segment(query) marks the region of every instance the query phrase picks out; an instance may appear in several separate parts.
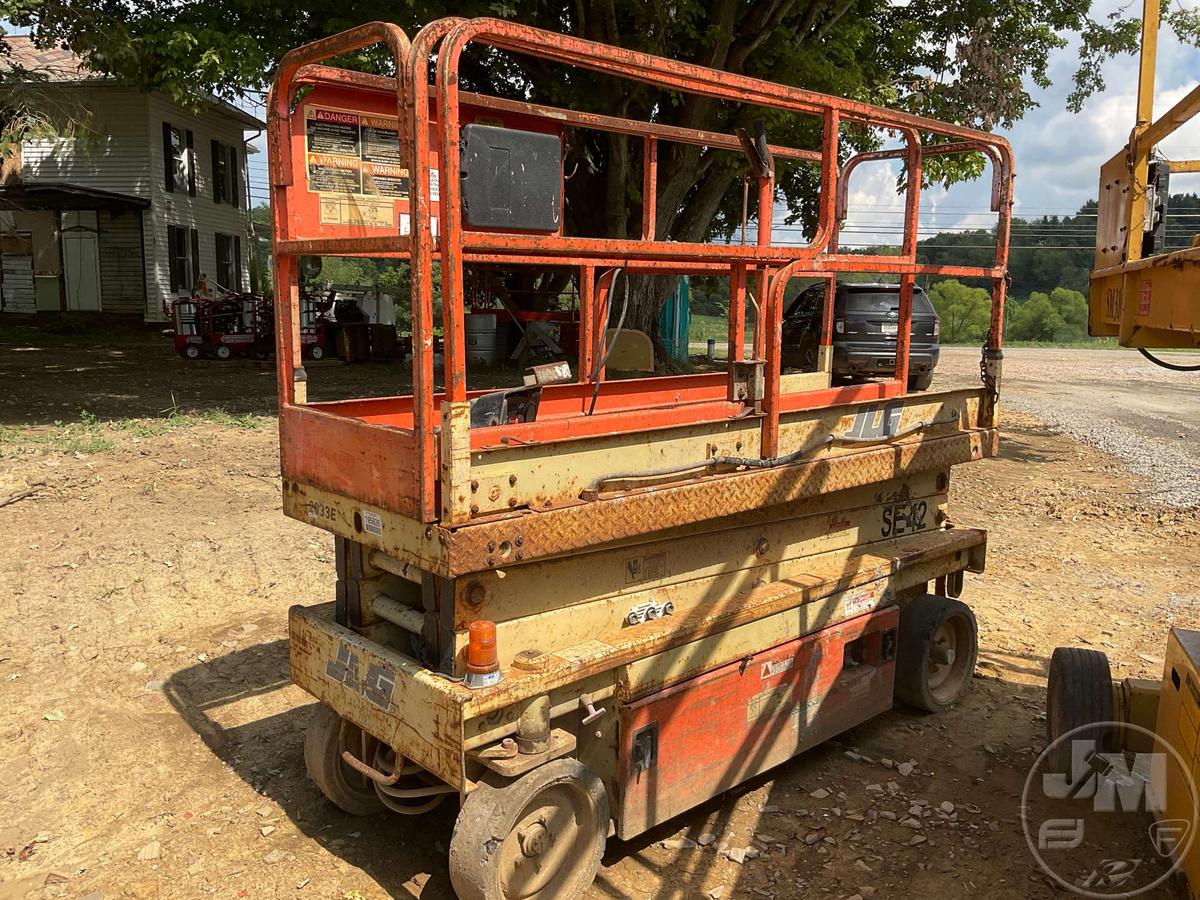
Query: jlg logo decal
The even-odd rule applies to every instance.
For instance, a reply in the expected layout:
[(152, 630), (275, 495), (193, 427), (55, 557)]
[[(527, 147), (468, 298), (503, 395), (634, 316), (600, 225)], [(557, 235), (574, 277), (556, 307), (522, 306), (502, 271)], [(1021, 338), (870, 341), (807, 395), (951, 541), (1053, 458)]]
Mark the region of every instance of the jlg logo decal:
[(904, 403), (892, 401), (886, 404), (870, 404), (857, 413), (851, 427), (844, 437), (867, 440), (892, 437), (899, 429), (904, 409)]

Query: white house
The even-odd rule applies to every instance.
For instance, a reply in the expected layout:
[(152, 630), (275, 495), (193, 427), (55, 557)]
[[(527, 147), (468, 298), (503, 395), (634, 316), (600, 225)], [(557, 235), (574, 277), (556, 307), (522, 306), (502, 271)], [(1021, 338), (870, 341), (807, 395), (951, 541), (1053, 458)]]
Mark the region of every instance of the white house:
[(171, 298), (187, 293), (200, 276), (225, 287), (249, 288), (250, 227), (246, 183), (247, 140), (266, 126), (251, 114), (213, 97), (197, 115), (158, 93), (145, 93), (91, 73), (82, 59), (62, 50), (41, 50), (26, 37), (8, 36), (9, 58), (23, 69), (46, 73), (50, 88), (91, 114), (87, 129), (74, 138), (26, 141), (5, 165), (5, 178), (0, 187), (0, 314), (52, 311), (137, 315), (146, 321), (162, 321)]

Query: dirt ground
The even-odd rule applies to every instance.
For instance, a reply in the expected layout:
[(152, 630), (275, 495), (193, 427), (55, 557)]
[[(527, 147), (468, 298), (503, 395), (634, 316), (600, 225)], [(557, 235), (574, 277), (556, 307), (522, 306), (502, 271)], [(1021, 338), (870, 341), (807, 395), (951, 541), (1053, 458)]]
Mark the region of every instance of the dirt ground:
[[(281, 515), (272, 404), (273, 372), (251, 365), (186, 367), (153, 337), (47, 340), (32, 334), (0, 342), (0, 499), (35, 489), (0, 511), (0, 863), (0, 897), (281, 897), (451, 897), (445, 859), (454, 812), (448, 803), (419, 822), (398, 817), (355, 819), (331, 808), (305, 776), (300, 748), (312, 702), (286, 679), (286, 608), (333, 595), (333, 551), (330, 536)], [(937, 718), (895, 710), (627, 844), (611, 840), (593, 897), (1052, 897), (1057, 893), (1026, 850), (1018, 818), (1020, 788), (1042, 743), (1046, 661), (1056, 644), (1079, 644), (1107, 650), (1118, 673), (1158, 678), (1168, 626), (1200, 627), (1200, 512), (1155, 505), (1155, 491), (1113, 458), (1053, 431), (1029, 414), (1012, 412), (1000, 458), (955, 470), (953, 518), (990, 528), (988, 573), (970, 579), (963, 594), (980, 618), (982, 656), (966, 700)], [(393, 380), (391, 367), (330, 368), (330, 386)], [(954, 804), (954, 816), (933, 814), (917, 830), (899, 825), (915, 801)], [(716, 848), (760, 850), (739, 864)], [(680, 846), (706, 832), (717, 838), (705, 849)], [(914, 762), (908, 776), (883, 761)]]

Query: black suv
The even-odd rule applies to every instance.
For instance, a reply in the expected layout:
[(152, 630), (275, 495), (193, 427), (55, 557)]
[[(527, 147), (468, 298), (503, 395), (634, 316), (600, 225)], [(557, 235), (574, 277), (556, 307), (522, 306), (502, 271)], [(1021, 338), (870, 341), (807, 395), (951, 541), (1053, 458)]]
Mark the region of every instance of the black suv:
[[(870, 377), (892, 376), (894, 372), (899, 308), (899, 284), (839, 283), (836, 287), (834, 306), (832, 375), (856, 380)], [(825, 286), (819, 284), (803, 290), (786, 309), (783, 321), (782, 358), (783, 366), (815, 370), (820, 342)], [(914, 286), (909, 363), (909, 390), (924, 391), (930, 387), (939, 356), (940, 321), (927, 295), (919, 286)]]

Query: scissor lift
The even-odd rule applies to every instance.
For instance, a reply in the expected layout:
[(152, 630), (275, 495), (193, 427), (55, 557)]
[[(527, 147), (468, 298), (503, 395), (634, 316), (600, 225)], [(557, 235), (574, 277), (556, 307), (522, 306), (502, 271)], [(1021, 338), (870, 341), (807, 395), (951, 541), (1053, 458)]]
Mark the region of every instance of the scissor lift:
[[(451, 795), (462, 804), (450, 848), (450, 877), (467, 898), (579, 896), (593, 878), (610, 832), (626, 839), (892, 706), (894, 695), (929, 711), (949, 706), (969, 682), (977, 650), (974, 617), (958, 597), (965, 572), (983, 570), (986, 533), (952, 525), (947, 512), (950, 467), (994, 455), (1012, 177), (1009, 145), (984, 132), (491, 19), (439, 19), (410, 39), (396, 26), (375, 22), (292, 51), (282, 62), (269, 105), (283, 501), (286, 514), (336, 535), (337, 599), (290, 610), (292, 679), (320, 701), (306, 741), (307, 768), (326, 795), (346, 811), (422, 813)], [(413, 393), (405, 396), (309, 403), (299, 344), (297, 261), (304, 255), (353, 255), (406, 261), (412, 268)], [(461, 91), (458, 66), (469, 45), (813, 120), (823, 136), (817, 149), (774, 146), (763, 135), (721, 134)], [(581, 316), (574, 383), (535, 369), (528, 385), (506, 392), (468, 391), (464, 339), (464, 269), (475, 265), (574, 269)], [(716, 373), (610, 381), (603, 366), (605, 328), (625, 278), (645, 274), (729, 277), (728, 365)], [(675, 144), (744, 153), (761, 210), (755, 240), (738, 245), (662, 241), (655, 230), (657, 166)], [(977, 388), (907, 395), (907, 357), (914, 278), (921, 274), (990, 279), (993, 315)], [(915, 261), (922, 158), (946, 152), (982, 152), (992, 164), (999, 239), (994, 266), (926, 266)], [(641, 235), (622, 239), (573, 235), (563, 226), (563, 136), (566, 129), (633, 136), (643, 149)], [(842, 271), (897, 275), (901, 284), (894, 379), (840, 387), (830, 384), (834, 277)], [(906, 167), (905, 240), (897, 257), (841, 253), (836, 246), (849, 170), (862, 161), (899, 155)], [(781, 314), (788, 280), (803, 276), (826, 280), (823, 350), (816, 372), (780, 369)], [(775, 164), (815, 165), (821, 181), (818, 233), (805, 247), (771, 240)], [(839, 174), (839, 131), (844, 123), (888, 129), (904, 142), (901, 151), (856, 158)], [(327, 60), (376, 43), (391, 50), (394, 79), (331, 68)], [(444, 350), (441, 391), (435, 383), (432, 264), (441, 265)], [(744, 326), (748, 296), (759, 307), (752, 334)]]

